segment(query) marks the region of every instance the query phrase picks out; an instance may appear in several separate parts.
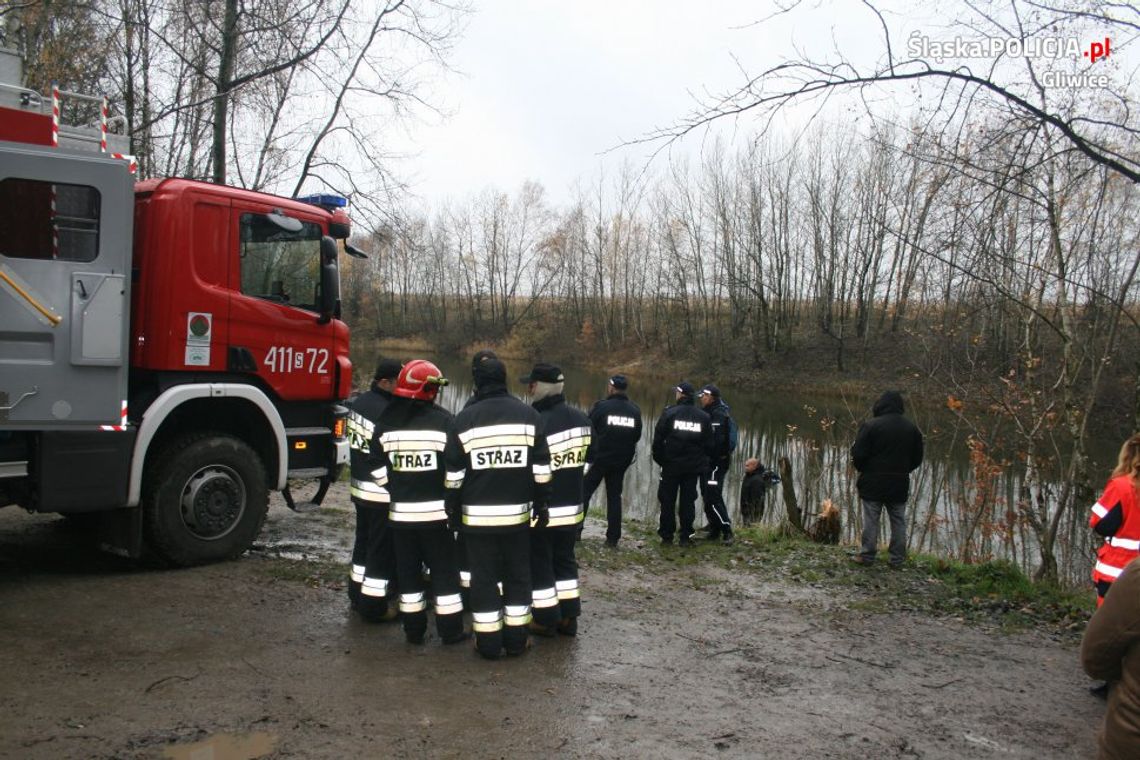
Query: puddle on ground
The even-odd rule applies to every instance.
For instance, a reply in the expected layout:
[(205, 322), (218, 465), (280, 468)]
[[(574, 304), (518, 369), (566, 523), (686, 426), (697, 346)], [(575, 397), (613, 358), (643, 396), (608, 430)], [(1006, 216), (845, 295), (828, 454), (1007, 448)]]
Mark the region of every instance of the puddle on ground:
[(219, 734), (202, 741), (186, 744), (171, 745), (164, 749), (163, 757), (172, 760), (251, 760), (262, 757), (273, 751), (276, 743), (276, 737), (268, 733), (257, 732), (243, 735)]

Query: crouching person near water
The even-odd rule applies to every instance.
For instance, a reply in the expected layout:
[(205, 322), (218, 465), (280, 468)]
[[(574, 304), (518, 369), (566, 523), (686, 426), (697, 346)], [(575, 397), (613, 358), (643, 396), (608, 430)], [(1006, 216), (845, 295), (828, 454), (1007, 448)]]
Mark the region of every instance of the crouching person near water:
[(478, 402), (458, 413), (449, 432), (445, 453), (449, 519), (459, 524), (465, 539), (471, 574), (470, 602), (477, 652), (487, 659), (497, 659), (504, 649), (510, 655), (522, 654), (528, 646), (528, 625), (531, 621), (530, 524), (533, 513), (536, 527), (544, 527), (549, 519), (550, 457), (541, 429), (542, 419), (536, 410), (508, 393), (505, 366), (498, 359), (486, 359), (474, 371)]
[(583, 482), (587, 453), (591, 443), (591, 422), (584, 413), (565, 403), (563, 374), (557, 366), (537, 363), (529, 374), (519, 380), (527, 384), (533, 407), (541, 414), (542, 430), (550, 456), (551, 480), (548, 526), (533, 528), (531, 535), (531, 560), (533, 621), (529, 629), (538, 635), (551, 636), (557, 631), (570, 636), (576, 635), (581, 606), (575, 547), (579, 527), (584, 519)]
[(745, 473), (740, 490), (740, 510), (742, 523), (747, 526), (761, 521), (765, 512), (766, 492), (769, 486), (780, 481), (778, 475), (765, 467), (757, 458), (748, 458), (743, 465)]
[(1133, 560), (1115, 580), (1111, 594), (1103, 598), (1103, 602), (1089, 622), (1081, 645), (1081, 660), (1086, 673), (1093, 678), (1106, 680), (1110, 685), (1106, 715), (1098, 739), (1098, 760), (1132, 760), (1140, 756), (1140, 562)]
[(445, 472), (443, 456), (452, 415), (434, 403), (440, 390), (448, 382), (435, 364), (424, 360), (413, 360), (403, 367), (398, 377), (392, 400), (377, 421), (371, 446), (375, 467), (376, 485), (387, 489), (390, 496), (389, 523), (392, 529), (396, 560), (400, 610), (408, 643), (423, 644), (427, 628), (426, 599), (422, 568), (428, 567), (434, 600), (437, 632), (445, 645), (464, 641), (459, 578), (454, 541), (449, 529), (445, 507)]

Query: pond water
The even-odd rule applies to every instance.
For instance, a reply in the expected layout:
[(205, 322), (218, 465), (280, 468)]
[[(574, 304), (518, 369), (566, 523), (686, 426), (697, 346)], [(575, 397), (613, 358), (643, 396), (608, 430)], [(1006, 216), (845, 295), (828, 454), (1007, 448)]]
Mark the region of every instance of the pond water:
[[(841, 510), (844, 542), (856, 542), (860, 526), (859, 502), (855, 488), (856, 473), (849, 465), (849, 449), (860, 422), (869, 416), (873, 398), (814, 397), (808, 394), (766, 393), (763, 388), (718, 382), (715, 377), (689, 376), (688, 380), (698, 387), (707, 382), (717, 382), (739, 428), (739, 443), (728, 474), (725, 496), (736, 525), (739, 521), (739, 490), (745, 458), (755, 457), (774, 470), (779, 458), (786, 457), (791, 465), (796, 494), (808, 520), (826, 498)], [(926, 440), (924, 464), (911, 475), (908, 543), (910, 551), (957, 558), (1012, 560), (1028, 572), (1037, 566), (1038, 556), (1032, 533), (1011, 508), (1020, 492), (1023, 470), (1009, 465), (993, 478), (989, 491), (977, 488), (965, 433), (945, 410), (917, 407), (908, 401), (907, 414), (922, 428)], [(629, 398), (641, 407), (645, 431), (636, 460), (626, 475), (624, 516), (656, 526), (658, 511), (656, 492), (660, 470), (649, 456), (653, 427), (661, 411), (674, 401), (673, 382), (630, 375)], [(1062, 575), (1074, 582), (1085, 583), (1092, 565), (1094, 541), (1087, 526), (1086, 505), (1078, 505), (1079, 514), (1066, 522), (1057, 546)], [(441, 395), (440, 404), (456, 412), (473, 392), (468, 356), (431, 356), (451, 382)], [(564, 365), (567, 401), (585, 410), (605, 395), (608, 373)], [(379, 355), (375, 346), (353, 348), (356, 385), (364, 384)], [(1112, 466), (1116, 444), (1098, 441), (1091, 472), (1107, 475)], [(779, 485), (769, 491), (763, 523), (777, 524), (786, 514)], [(516, 380), (531, 368), (523, 361), (506, 360), (512, 393), (525, 398), (525, 386)], [(604, 486), (594, 497), (589, 515), (604, 517)], [(702, 504), (698, 501), (697, 526), (704, 525)]]

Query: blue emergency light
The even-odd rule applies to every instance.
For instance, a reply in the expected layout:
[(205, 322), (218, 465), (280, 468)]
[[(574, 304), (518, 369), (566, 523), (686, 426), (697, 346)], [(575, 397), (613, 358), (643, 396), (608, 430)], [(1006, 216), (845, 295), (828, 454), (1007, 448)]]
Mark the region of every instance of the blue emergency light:
[(348, 202), (346, 197), (330, 194), (312, 194), (314, 195), (301, 196), (294, 198), (298, 201), (314, 205), (331, 212), (336, 209), (346, 207)]

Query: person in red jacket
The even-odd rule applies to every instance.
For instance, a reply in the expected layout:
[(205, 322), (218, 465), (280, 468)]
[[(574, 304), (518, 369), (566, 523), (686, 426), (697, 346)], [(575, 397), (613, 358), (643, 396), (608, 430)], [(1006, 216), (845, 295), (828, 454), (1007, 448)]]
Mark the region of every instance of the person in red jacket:
[(1137, 499), (1140, 488), (1140, 433), (1125, 440), (1118, 457), (1118, 462), (1101, 496), (1092, 508), (1090, 527), (1099, 535), (1104, 537), (1104, 544), (1097, 550), (1097, 560), (1093, 572), (1093, 579), (1097, 594), (1097, 606), (1101, 606), (1111, 586), (1127, 564), (1140, 555), (1140, 504)]

